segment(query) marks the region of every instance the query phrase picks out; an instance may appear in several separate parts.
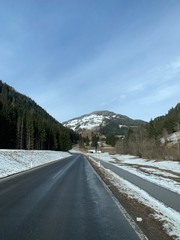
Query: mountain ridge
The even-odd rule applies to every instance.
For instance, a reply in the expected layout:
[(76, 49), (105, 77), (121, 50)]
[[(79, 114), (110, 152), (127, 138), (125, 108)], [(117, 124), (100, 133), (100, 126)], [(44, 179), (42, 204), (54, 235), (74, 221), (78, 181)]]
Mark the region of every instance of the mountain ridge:
[(127, 134), (129, 127), (138, 127), (146, 123), (145, 121), (141, 120), (135, 120), (125, 115), (120, 114), (112, 112), (113, 111), (103, 110), (97, 110), (99, 111), (94, 111), (88, 114), (85, 114), (67, 121), (63, 122), (63, 125), (79, 133), (84, 134), (91, 132), (95, 132), (101, 135), (112, 135), (110, 134), (117, 135), (123, 135)]
[(85, 114), (78, 116), (80, 117), (75, 117), (68, 120), (62, 122), (62, 124), (64, 124), (70, 121), (85, 117), (86, 116), (88, 116), (94, 114), (101, 115), (105, 115), (107, 113), (113, 115), (118, 115), (132, 120), (137, 121), (141, 121), (146, 122), (146, 121), (139, 119), (133, 119), (125, 115), (117, 113), (107, 110), (98, 110)]

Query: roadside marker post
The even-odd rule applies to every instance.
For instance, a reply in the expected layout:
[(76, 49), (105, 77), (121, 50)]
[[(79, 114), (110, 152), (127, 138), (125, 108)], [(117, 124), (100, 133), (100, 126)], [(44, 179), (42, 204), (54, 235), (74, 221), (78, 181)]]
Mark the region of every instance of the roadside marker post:
[(32, 168), (33, 167), (32, 160), (33, 150), (31, 150), (30, 155), (30, 167)]
[(99, 167), (101, 167), (101, 165), (100, 158), (101, 160), (100, 150), (98, 153), (99, 163)]

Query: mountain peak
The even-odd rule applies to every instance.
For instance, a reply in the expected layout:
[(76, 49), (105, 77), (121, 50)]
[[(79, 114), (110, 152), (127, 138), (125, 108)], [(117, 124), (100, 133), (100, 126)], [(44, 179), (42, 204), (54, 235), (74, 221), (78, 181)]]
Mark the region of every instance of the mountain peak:
[(64, 126), (72, 129), (80, 133), (95, 132), (101, 133), (105, 135), (109, 134), (113, 134), (117, 135), (120, 134), (124, 134), (125, 129), (127, 133), (128, 128), (131, 127), (136, 127), (142, 125), (144, 122), (140, 120), (134, 120), (126, 116), (119, 114), (106, 110), (101, 111), (99, 110), (100, 111), (95, 111), (89, 114), (86, 114), (63, 123)]
[(111, 115), (116, 113), (106, 110), (98, 110), (93, 112), (90, 114), (104, 115)]

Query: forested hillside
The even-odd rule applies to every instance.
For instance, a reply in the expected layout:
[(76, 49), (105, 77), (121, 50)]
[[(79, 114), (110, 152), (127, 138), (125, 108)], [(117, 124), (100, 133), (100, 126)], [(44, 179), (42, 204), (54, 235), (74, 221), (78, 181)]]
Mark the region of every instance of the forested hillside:
[(0, 79), (0, 148), (21, 149), (34, 149), (59, 150), (66, 151), (70, 149), (73, 143), (76, 143), (78, 139), (78, 134), (71, 130), (66, 128), (52, 117), (43, 109), (39, 106), (30, 98), (17, 92), (11, 87), (4, 83)]
[(180, 128), (180, 103), (178, 103), (177, 106), (169, 110), (169, 111), (166, 115), (158, 117), (150, 121), (149, 123), (142, 127), (134, 129), (130, 129), (127, 136), (124, 140), (121, 140), (116, 143), (116, 148), (117, 152), (122, 153), (126, 153), (136, 155), (141, 157), (159, 159), (169, 159), (180, 160), (180, 139), (176, 139), (176, 141), (170, 141), (167, 139), (171, 139), (171, 135), (175, 132), (179, 134)]
[(158, 117), (151, 121), (150, 122), (148, 126), (148, 133), (150, 137), (154, 137), (156, 138), (161, 135), (163, 135), (167, 133), (169, 134), (180, 130), (180, 103), (178, 103), (175, 108), (171, 108), (168, 113), (164, 116), (162, 116)]

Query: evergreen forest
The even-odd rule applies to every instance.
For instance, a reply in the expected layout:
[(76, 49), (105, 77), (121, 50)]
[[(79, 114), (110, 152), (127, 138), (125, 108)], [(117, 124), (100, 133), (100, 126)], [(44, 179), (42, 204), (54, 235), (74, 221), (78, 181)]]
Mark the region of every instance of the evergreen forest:
[(125, 138), (120, 140), (116, 142), (116, 149), (118, 153), (130, 154), (135, 155), (141, 157), (152, 159), (167, 159), (180, 160), (180, 140), (174, 141), (176, 142), (169, 141), (168, 136), (176, 132), (180, 132), (180, 102), (175, 107), (170, 109), (166, 115), (158, 117), (151, 121), (145, 125), (137, 128), (130, 128)]
[(72, 130), (66, 128), (51, 116), (43, 109), (38, 105), (30, 98), (24, 95), (17, 92), (10, 86), (0, 80), (0, 149), (25, 149), (50, 150), (67, 151), (71, 148), (73, 144), (78, 143), (79, 135)]

